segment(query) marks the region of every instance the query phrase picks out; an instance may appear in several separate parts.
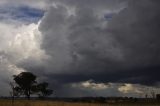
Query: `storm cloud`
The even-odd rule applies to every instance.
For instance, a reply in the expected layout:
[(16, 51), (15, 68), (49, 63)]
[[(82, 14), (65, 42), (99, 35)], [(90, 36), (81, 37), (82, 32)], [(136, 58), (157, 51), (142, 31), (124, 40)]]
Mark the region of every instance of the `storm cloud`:
[[(36, 9), (40, 9), (45, 10), (44, 16), (40, 20), (38, 24), (30, 24), (28, 28), (32, 29), (27, 30), (29, 34), (23, 33), (21, 32), (16, 38), (21, 40), (22, 45), (14, 44), (13, 52), (7, 51), (7, 56), (5, 53), (3, 48), (0, 53), (10, 59), (9, 61), (20, 71), (29, 71), (34, 73), (38, 76), (40, 76), (40, 80), (50, 81), (51, 87), (55, 88), (56, 96), (85, 96), (89, 95), (94, 96), (96, 95), (101, 96), (106, 96), (131, 94), (134, 96), (144, 93), (144, 89), (148, 86), (153, 86), (158, 87), (159, 85), (160, 55), (159, 38), (160, 30), (159, 32), (160, 22), (160, 8), (159, 6), (160, 2), (156, 0), (140, 0), (136, 1), (132, 0), (81, 0), (77, 1), (73, 0), (50, 0), (45, 3), (42, 0), (41, 5), (36, 5)], [(15, 62), (16, 58), (20, 59)], [(18, 28), (23, 31), (23, 28)], [(19, 55), (16, 54), (18, 50)], [(23, 43), (25, 40), (26, 44)], [(28, 5), (32, 7), (33, 5)], [(30, 35), (30, 37), (26, 36)]]
[[(119, 7), (119, 12), (114, 14), (110, 20), (106, 19), (105, 16), (107, 12), (103, 14), (96, 13), (101, 10), (109, 11), (114, 13), (111, 7), (108, 7), (110, 1), (102, 2), (103, 1), (95, 2), (88, 1), (86, 1), (92, 4), (88, 6), (79, 5), (87, 2), (69, 2), (69, 4), (64, 1), (59, 2), (56, 7), (51, 7), (48, 11), (43, 18), (39, 28), (43, 36), (41, 48), (50, 56), (49, 60), (46, 62), (49, 75), (61, 80), (73, 79), (69, 81), (80, 81), (88, 79), (93, 79), (97, 81), (108, 82), (108, 81), (119, 82), (129, 82), (134, 83), (147, 84), (151, 85), (159, 82), (158, 73), (159, 75), (159, 60), (160, 62), (159, 53), (159, 25), (159, 12), (158, 1), (154, 1), (148, 0), (144, 2), (144, 0), (136, 1), (131, 1), (126, 5)], [(110, 4), (122, 4), (120, 3), (126, 4), (126, 1), (121, 2), (116, 0)], [(99, 3), (105, 5), (100, 8)], [(69, 14), (71, 10), (75, 10), (70, 14)], [(95, 5), (97, 6), (95, 9)]]

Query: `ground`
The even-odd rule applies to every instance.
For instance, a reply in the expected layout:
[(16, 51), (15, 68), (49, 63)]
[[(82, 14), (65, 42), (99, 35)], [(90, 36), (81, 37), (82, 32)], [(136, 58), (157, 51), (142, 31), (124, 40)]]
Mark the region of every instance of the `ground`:
[(151, 103), (145, 102), (134, 102), (134, 103), (132, 102), (128, 103), (130, 102), (118, 103), (90, 103), (74, 102), (75, 103), (71, 102), (56, 101), (40, 100), (15, 100), (13, 104), (12, 100), (0, 100), (0, 106), (160, 106), (160, 102), (156, 101), (158, 102), (149, 102)]

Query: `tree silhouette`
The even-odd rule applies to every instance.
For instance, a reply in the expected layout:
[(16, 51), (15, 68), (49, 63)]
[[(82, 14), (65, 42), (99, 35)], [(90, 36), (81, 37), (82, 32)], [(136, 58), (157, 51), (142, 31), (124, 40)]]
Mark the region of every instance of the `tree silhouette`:
[(52, 94), (53, 92), (53, 90), (47, 88), (49, 84), (46, 82), (42, 82), (44, 83), (39, 83), (37, 86), (37, 88), (39, 92), (38, 96), (39, 94), (39, 97), (43, 98)]
[(14, 82), (10, 82), (10, 86), (12, 90), (10, 93), (12, 98), (13, 98), (13, 102), (14, 101), (14, 97), (16, 96), (18, 97), (22, 95), (25, 95), (29, 100), (31, 95), (32, 94), (38, 94), (39, 96), (39, 97), (43, 98), (52, 94), (53, 92), (53, 90), (49, 89), (48, 90), (48, 85), (50, 85), (46, 82), (41, 83), (37, 83), (36, 79), (37, 77), (33, 74), (30, 72), (21, 72), (20, 74), (16, 75), (13, 76), (13, 78)]
[(10, 82), (9, 84), (11, 88), (10, 94), (12, 99), (12, 104), (14, 101), (15, 97), (21, 96), (20, 95), (19, 89), (20, 91), (19, 86), (18, 88), (14, 82)]
[(20, 93), (24, 95), (29, 99), (30, 99), (30, 95), (34, 92), (32, 89), (34, 85), (35, 87), (36, 82), (37, 84), (36, 79), (37, 77), (33, 74), (30, 72), (23, 72), (17, 75), (12, 76), (14, 77), (14, 81), (16, 82), (17, 86), (15, 87), (15, 91), (17, 88), (18, 92), (22, 92)]

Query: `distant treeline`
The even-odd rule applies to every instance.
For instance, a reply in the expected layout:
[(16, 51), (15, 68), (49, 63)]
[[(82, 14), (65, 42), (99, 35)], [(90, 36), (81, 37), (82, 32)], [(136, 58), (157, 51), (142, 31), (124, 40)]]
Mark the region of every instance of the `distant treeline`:
[(54, 98), (54, 100), (58, 101), (73, 102), (83, 102), (98, 103), (110, 103), (125, 102), (160, 102), (160, 99), (158, 98), (152, 99), (154, 98), (141, 98), (127, 97), (80, 97), (76, 98)]
[[(53, 97), (47, 97), (44, 99), (35, 97), (31, 97), (32, 100), (43, 100), (56, 101), (71, 102), (77, 102), (92, 103), (125, 103), (123, 102), (128, 103), (138, 103), (136, 102), (143, 103), (156, 103), (154, 102), (158, 103), (156, 102), (160, 103), (160, 98), (142, 98), (126, 97), (77, 97), (71, 98)], [(18, 97), (14, 99), (18, 100), (24, 100), (27, 98), (23, 97)], [(0, 99), (13, 99), (10, 97), (0, 97)]]

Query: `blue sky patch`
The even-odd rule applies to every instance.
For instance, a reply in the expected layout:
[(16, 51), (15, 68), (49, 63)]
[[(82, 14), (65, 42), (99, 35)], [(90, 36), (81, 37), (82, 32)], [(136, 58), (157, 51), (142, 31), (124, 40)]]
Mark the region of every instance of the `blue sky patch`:
[(17, 7), (7, 6), (1, 6), (0, 9), (0, 20), (9, 20), (9, 19), (21, 21), (28, 22), (30, 23), (31, 21), (31, 23), (34, 22), (36, 23), (37, 22), (43, 17), (45, 11), (43, 10), (38, 9), (29, 7), (27, 6), (21, 6)]
[(108, 13), (104, 15), (104, 18), (107, 20), (113, 19), (111, 18), (116, 14), (114, 13)]

